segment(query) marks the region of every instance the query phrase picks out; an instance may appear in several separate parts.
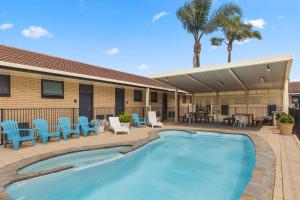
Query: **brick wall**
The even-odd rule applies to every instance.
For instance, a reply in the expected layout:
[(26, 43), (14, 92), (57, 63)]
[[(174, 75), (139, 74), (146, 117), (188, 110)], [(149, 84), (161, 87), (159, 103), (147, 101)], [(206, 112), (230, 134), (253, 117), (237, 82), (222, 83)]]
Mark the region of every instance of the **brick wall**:
[(78, 103), (74, 103), (74, 99), (79, 99), (79, 85), (76, 83), (64, 82), (64, 99), (57, 99), (41, 98), (41, 79), (37, 78), (21, 77), (11, 76), (11, 97), (0, 97), (0, 108), (76, 108), (80, 105)]

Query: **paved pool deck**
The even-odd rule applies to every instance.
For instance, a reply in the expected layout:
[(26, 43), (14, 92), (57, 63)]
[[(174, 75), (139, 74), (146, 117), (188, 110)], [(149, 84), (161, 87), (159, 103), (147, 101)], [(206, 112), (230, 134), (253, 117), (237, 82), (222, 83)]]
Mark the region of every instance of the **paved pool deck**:
[[(164, 128), (169, 129), (174, 128), (192, 130), (198, 129), (212, 131), (222, 131), (239, 133), (243, 133), (245, 132), (261, 136), (272, 148), (276, 157), (276, 173), (273, 200), (295, 200), (300, 199), (300, 141), (294, 136), (287, 136), (279, 135), (276, 127), (269, 126), (265, 126), (260, 129), (241, 129), (229, 127), (223, 127), (213, 126), (207, 127), (200, 124), (194, 125), (181, 124), (167, 123)], [(75, 137), (66, 141), (61, 140), (61, 142), (51, 141), (46, 145), (39, 142), (33, 147), (30, 142), (23, 143), (19, 151), (14, 151), (10, 146), (5, 149), (0, 147), (0, 168), (7, 166), (21, 160), (48, 153), (70, 149), (78, 147), (86, 147), (96, 145), (101, 145), (125, 142), (130, 142), (144, 139), (148, 137), (148, 132), (154, 130), (148, 126), (143, 128), (131, 128), (131, 131), (129, 135), (125, 134), (119, 134), (115, 137), (111, 132), (107, 131), (98, 136), (81, 137), (80, 139), (75, 138)]]

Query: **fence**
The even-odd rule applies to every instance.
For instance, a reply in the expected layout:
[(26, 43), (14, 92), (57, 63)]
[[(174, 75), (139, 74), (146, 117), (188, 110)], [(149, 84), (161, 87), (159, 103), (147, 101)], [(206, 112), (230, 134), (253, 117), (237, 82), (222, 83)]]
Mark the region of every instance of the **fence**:
[[(79, 108), (28, 108), (24, 109), (0, 109), (0, 122), (6, 120), (14, 120), (18, 122), (20, 128), (33, 128), (33, 120), (37, 118), (43, 118), (48, 121), (49, 126), (53, 126), (57, 125), (59, 117), (69, 117), (73, 123), (77, 123), (77, 120), (80, 114)], [(95, 108), (91, 109), (83, 113), (89, 114), (94, 119), (106, 119), (110, 116), (115, 116), (115, 107), (104, 107), (102, 108)], [(134, 113), (138, 113), (140, 117), (145, 117), (145, 108), (141, 107), (126, 107), (124, 112)], [(4, 136), (0, 133), (1, 137), (0, 140), (0, 144), (3, 144)]]
[(290, 108), (289, 109), (289, 114), (293, 116), (295, 120), (294, 133), (294, 135), (295, 133), (300, 140), (300, 109)]

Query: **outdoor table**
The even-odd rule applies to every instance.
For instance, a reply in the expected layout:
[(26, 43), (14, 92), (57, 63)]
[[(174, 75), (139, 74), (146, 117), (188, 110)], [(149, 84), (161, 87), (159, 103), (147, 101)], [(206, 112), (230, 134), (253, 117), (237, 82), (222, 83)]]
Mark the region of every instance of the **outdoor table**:
[(210, 115), (206, 116), (205, 120), (206, 118), (206, 122), (210, 122), (210, 119), (213, 123), (214, 121), (214, 116)]

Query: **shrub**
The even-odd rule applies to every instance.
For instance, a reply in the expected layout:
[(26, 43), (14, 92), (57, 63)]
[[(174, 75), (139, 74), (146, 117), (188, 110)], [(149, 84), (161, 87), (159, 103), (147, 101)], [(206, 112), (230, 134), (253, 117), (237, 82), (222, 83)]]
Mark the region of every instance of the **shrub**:
[(118, 117), (121, 123), (126, 123), (130, 122), (132, 117), (131, 116), (129, 113), (125, 112), (121, 114), (118, 116)]
[(281, 112), (279, 116), (278, 114), (278, 118), (276, 114), (276, 119), (280, 121), (280, 123), (294, 123), (294, 118), (290, 115), (283, 112), (282, 113)]
[(280, 120), (280, 118), (286, 113), (282, 112), (278, 112), (276, 115), (276, 120)]

